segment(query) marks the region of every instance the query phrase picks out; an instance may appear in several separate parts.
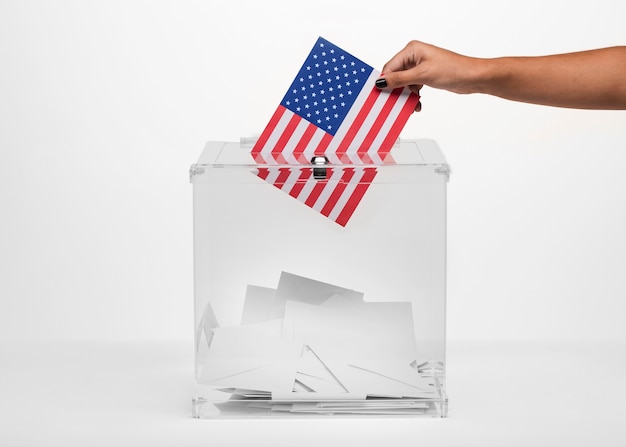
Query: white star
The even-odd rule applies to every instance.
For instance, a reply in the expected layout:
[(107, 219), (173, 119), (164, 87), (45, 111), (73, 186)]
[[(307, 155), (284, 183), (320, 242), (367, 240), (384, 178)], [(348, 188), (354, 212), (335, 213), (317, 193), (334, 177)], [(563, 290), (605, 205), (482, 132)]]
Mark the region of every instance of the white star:
[(345, 103), (343, 102), (342, 101), (341, 106), (345, 107)]
[(309, 66), (307, 66), (306, 69), (309, 70), (312, 68)]
[(333, 126), (329, 125), (328, 124), (327, 129), (331, 130), (333, 128), (331, 127)]
[(319, 118), (317, 121), (318, 124), (321, 124), (321, 120)]
[(337, 118), (340, 116), (338, 114), (334, 114), (334, 117)]
[(348, 95), (351, 95), (352, 93), (352, 91), (348, 91)]
[(307, 100), (308, 99), (307, 95), (304, 95), (303, 98), (303, 100)]
[(346, 86), (350, 86), (351, 84), (348, 80), (346, 83)]
[(290, 101), (286, 101), (286, 105), (290, 105)]
[(330, 50), (331, 54), (334, 54), (335, 50), (334, 52), (334, 49), (332, 49)]
[(321, 54), (323, 55), (321, 56), (326, 56), (326, 52), (323, 51)]
[(342, 55), (339, 57), (343, 60), (346, 58), (344, 57), (346, 56)]
[(358, 78), (353, 81), (353, 82), (358, 84), (359, 83), (359, 79)]
[(313, 57), (315, 59), (317, 59), (318, 55), (317, 57), (317, 54), (314, 54)]
[(335, 104), (333, 104), (332, 108), (335, 109), (337, 108), (337, 105)]

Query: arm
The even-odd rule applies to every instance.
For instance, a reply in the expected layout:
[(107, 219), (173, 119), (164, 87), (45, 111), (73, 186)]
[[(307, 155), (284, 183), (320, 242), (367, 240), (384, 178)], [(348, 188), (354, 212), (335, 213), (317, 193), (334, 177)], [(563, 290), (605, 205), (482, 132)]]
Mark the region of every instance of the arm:
[[(413, 40), (384, 66), (382, 79), (386, 80), (386, 86), (391, 88), (406, 86), (417, 92), (425, 85), (458, 93), (484, 93), (515, 101), (562, 107), (588, 109), (626, 109), (626, 46), (614, 47), (555, 55), (531, 57), (503, 57), (490, 59), (469, 57)], [(385, 82), (380, 81), (376, 84), (383, 87)]]

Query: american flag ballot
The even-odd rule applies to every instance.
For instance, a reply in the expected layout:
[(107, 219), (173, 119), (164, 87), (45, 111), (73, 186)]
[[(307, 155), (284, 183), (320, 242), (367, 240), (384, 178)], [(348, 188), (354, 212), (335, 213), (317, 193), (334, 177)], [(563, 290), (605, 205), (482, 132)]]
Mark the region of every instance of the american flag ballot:
[[(375, 87), (375, 82), (380, 76), (380, 72), (320, 36), (251, 152), (256, 162), (260, 164), (310, 165), (314, 156), (325, 156), (330, 165), (379, 165), (384, 163), (407, 120), (420, 99), (406, 87), (384, 92)], [(375, 168), (361, 169), (355, 168), (328, 170), (330, 177), (307, 176), (308, 170), (292, 169), (288, 176), (298, 175), (298, 181), (285, 183), (286, 170), (276, 174), (270, 169), (258, 171), (260, 177), (341, 225), (345, 226), (376, 173)]]

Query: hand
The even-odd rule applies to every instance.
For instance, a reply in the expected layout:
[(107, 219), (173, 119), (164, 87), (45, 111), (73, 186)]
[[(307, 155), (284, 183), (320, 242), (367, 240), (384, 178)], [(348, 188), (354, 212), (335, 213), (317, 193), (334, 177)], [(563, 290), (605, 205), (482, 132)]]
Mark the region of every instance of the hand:
[[(530, 57), (502, 57), (487, 59), (466, 56), (428, 44), (412, 40), (383, 67), (381, 78), (376, 81), (376, 86), (380, 88), (406, 87), (419, 94), (424, 85), (461, 94), (484, 93), (515, 101), (561, 107), (588, 109), (626, 109), (626, 46), (620, 46), (562, 54)], [(419, 103), (415, 111), (422, 109)]]
[[(377, 81), (376, 85), (383, 88), (395, 88), (405, 86), (419, 95), (423, 85), (451, 91), (457, 93), (471, 93), (472, 89), (470, 83), (471, 75), (476, 69), (476, 59), (468, 57), (428, 44), (417, 41), (411, 41), (383, 67), (381, 78)], [(419, 103), (415, 111), (421, 110), (421, 103)]]

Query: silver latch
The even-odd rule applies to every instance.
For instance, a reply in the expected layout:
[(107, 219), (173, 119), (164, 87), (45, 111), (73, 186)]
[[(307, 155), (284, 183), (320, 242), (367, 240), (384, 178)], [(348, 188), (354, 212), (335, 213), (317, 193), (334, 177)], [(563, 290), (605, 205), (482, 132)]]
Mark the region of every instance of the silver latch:
[(314, 166), (313, 171), (313, 175), (314, 179), (326, 179), (327, 175), (327, 169), (324, 167), (315, 167), (318, 166), (323, 166), (328, 164), (330, 162), (326, 156), (314, 156), (311, 160), (311, 164)]

